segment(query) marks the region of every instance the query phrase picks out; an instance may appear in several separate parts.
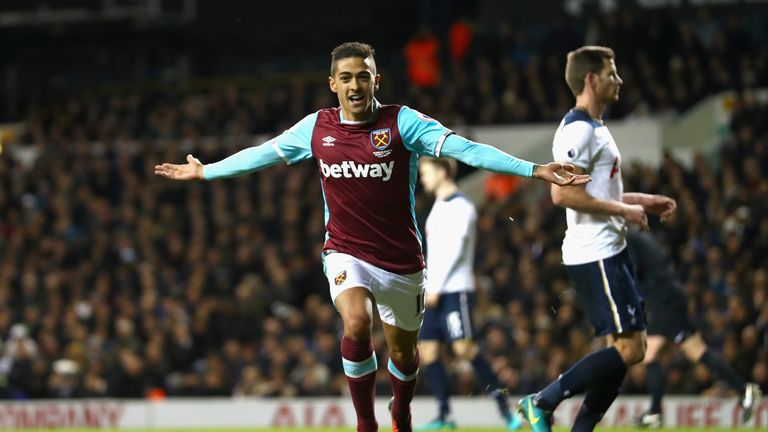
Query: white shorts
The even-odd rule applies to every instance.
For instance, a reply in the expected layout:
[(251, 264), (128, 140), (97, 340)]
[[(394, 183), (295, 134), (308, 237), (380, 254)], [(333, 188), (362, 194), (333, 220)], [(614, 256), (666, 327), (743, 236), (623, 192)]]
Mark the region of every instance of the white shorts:
[(324, 263), (325, 273), (329, 282), (331, 297), (334, 303), (338, 295), (349, 288), (362, 287), (370, 291), (375, 299), (381, 320), (386, 323), (408, 331), (420, 330), (424, 312), (425, 270), (405, 275), (393, 273), (379, 268), (364, 261), (347, 254), (335, 252), (324, 256)]

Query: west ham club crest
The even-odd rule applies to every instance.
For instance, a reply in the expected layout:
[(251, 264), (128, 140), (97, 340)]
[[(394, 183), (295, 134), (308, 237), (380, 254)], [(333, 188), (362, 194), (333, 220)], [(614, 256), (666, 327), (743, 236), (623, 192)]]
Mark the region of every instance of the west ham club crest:
[(391, 141), (391, 132), (389, 127), (385, 129), (381, 129), (373, 130), (370, 135), (372, 145), (376, 149), (380, 151), (385, 149), (390, 145)]
[(370, 135), (371, 142), (373, 146), (377, 151), (374, 151), (373, 154), (377, 157), (382, 158), (388, 156), (393, 150), (386, 150), (389, 146), (391, 142), (391, 132), (390, 128), (386, 128), (382, 129), (373, 130)]

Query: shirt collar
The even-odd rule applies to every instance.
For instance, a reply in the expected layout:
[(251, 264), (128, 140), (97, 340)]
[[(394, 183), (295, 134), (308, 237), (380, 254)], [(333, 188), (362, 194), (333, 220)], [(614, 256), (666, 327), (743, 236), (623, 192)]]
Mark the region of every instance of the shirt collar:
[(378, 115), (381, 105), (374, 97), (372, 105), (372, 112), (368, 119), (360, 121), (346, 120), (344, 119), (342, 110), (340, 108), (339, 112), (340, 120), (341, 124), (354, 125), (360, 125), (370, 123), (374, 121)]

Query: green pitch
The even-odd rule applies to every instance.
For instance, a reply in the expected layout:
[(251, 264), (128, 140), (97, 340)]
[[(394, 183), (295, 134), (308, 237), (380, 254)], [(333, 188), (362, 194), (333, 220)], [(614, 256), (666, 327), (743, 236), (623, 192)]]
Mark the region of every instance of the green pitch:
[[(304, 428), (201, 428), (157, 429), (148, 428), (144, 429), (113, 429), (120, 432), (297, 432), (309, 430)], [(653, 431), (672, 432), (733, 432), (733, 429), (725, 428), (661, 428)], [(505, 428), (464, 428), (460, 427), (455, 431), (460, 432), (506, 432)], [(637, 432), (643, 430), (630, 427), (618, 428), (613, 428), (609, 427), (605, 428), (598, 427), (596, 431), (615, 432)], [(354, 432), (353, 428), (312, 428), (311, 431), (324, 432)], [(93, 432), (99, 429), (54, 429), (58, 432)], [(556, 427), (553, 432), (567, 432), (570, 428), (562, 427)], [(381, 432), (385, 432), (389, 429), (384, 428), (380, 428)], [(530, 429), (524, 428), (520, 431), (530, 431)], [(33, 429), (39, 431), (41, 429)]]

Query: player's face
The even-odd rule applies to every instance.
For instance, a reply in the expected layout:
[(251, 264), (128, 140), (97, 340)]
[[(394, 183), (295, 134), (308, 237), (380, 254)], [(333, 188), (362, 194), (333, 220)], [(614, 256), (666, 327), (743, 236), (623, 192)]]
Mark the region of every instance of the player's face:
[(444, 175), (443, 171), (437, 168), (433, 163), (423, 162), (419, 164), (420, 181), (426, 192), (433, 193), (444, 179)]
[(619, 100), (619, 94), (621, 86), (623, 83), (622, 79), (619, 77), (615, 63), (613, 59), (607, 59), (605, 62), (602, 70), (595, 80), (595, 90), (596, 94), (600, 100), (606, 103), (615, 102)]
[(372, 56), (365, 59), (358, 57), (349, 57), (337, 61), (334, 75), (329, 78), (329, 84), (332, 91), (337, 94), (344, 118), (348, 120), (361, 121), (368, 119), (373, 110), (373, 104), (374, 92), (378, 89), (380, 77), (376, 72), (376, 65)]

